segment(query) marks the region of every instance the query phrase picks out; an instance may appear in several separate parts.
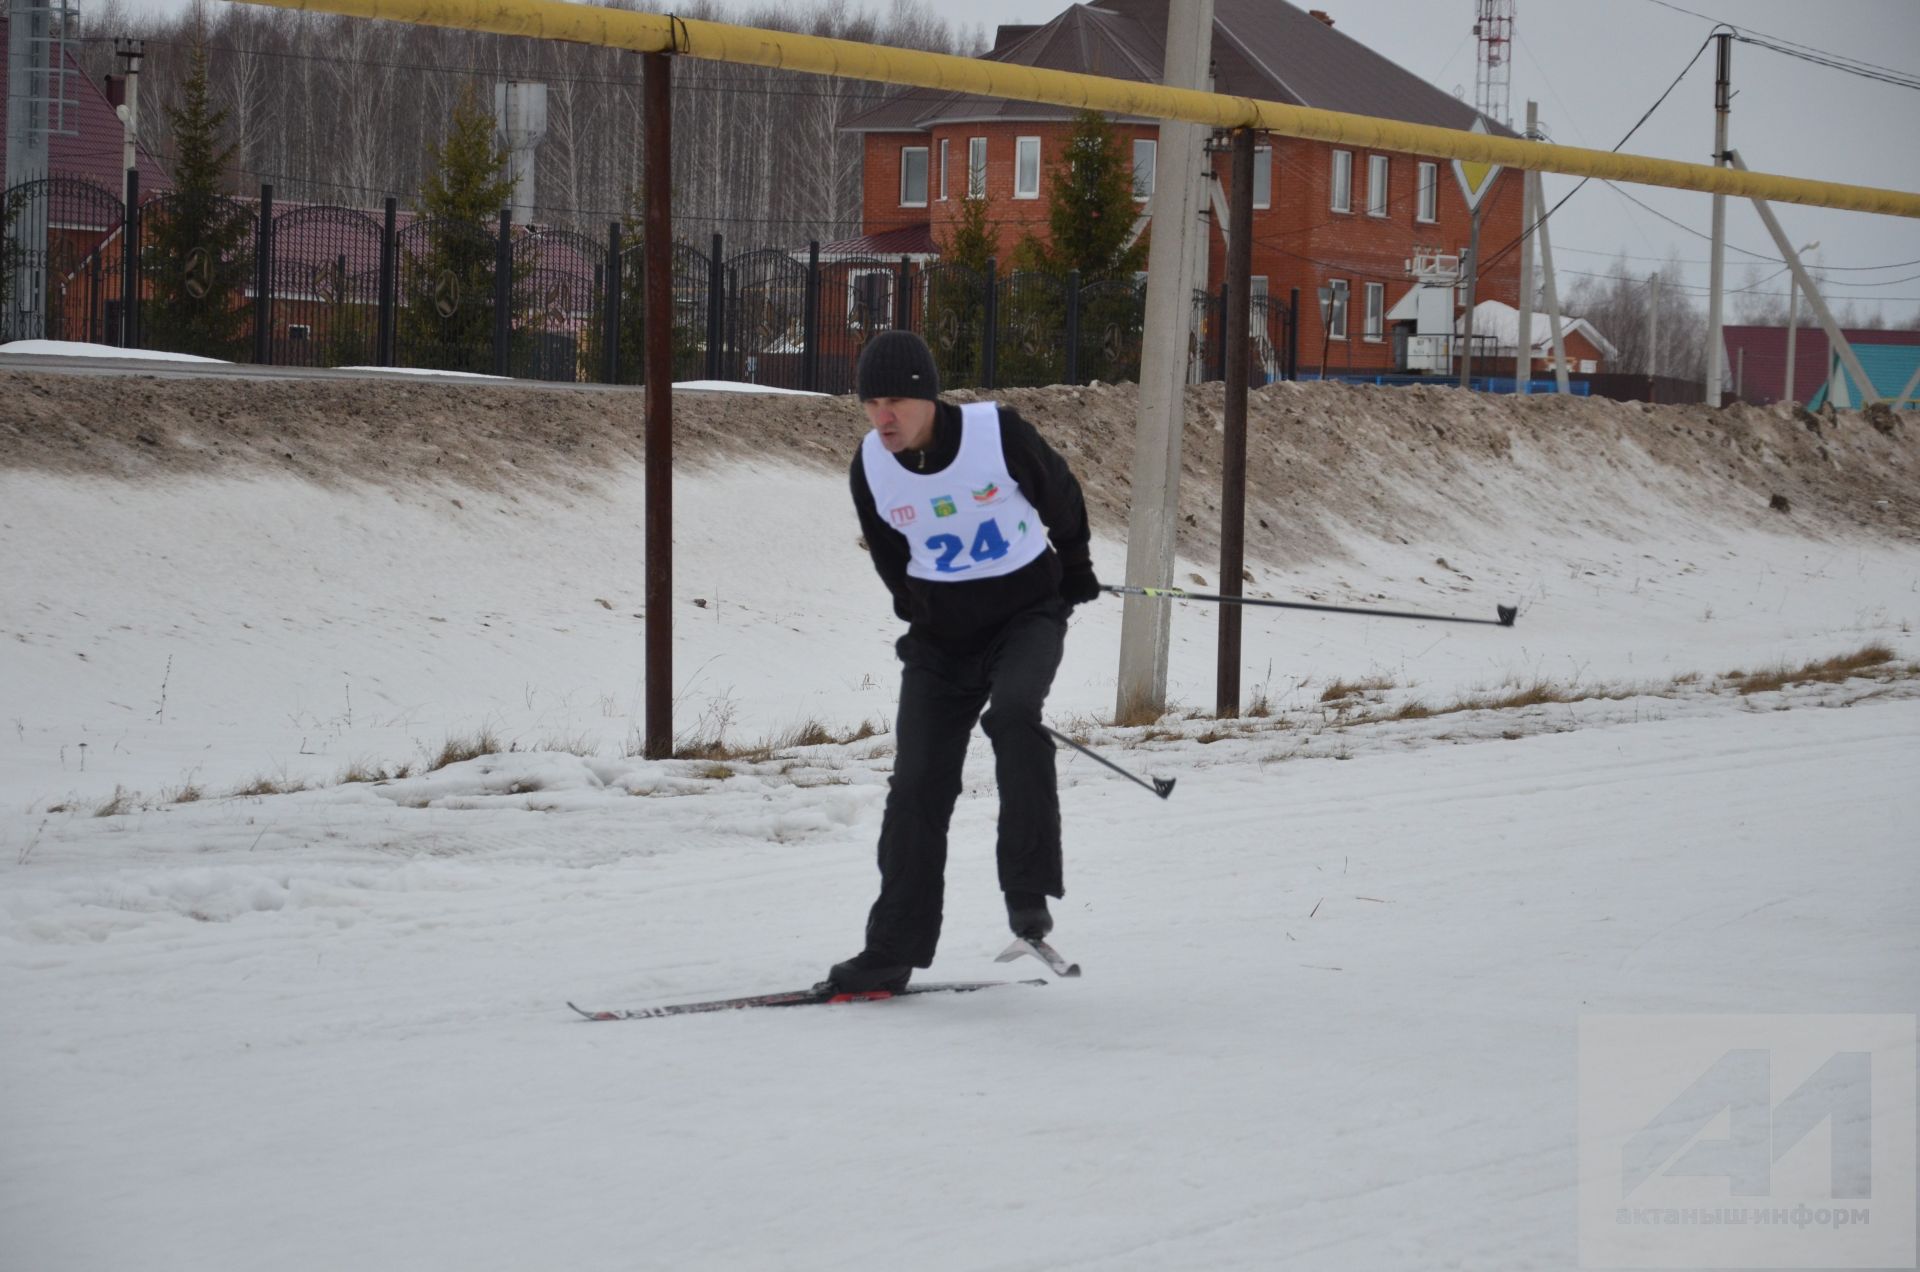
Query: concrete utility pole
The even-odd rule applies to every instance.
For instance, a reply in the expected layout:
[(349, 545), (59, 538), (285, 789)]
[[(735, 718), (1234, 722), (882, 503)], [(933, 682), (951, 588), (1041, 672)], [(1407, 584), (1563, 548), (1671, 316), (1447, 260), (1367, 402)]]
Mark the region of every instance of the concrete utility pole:
[[(1565, 348), (1562, 315), (1558, 296), (1556, 275), (1552, 255), (1549, 220), (1544, 214), (1539, 222), (1540, 249), (1552, 343), (1552, 348), (1557, 392), (1564, 396), (1570, 392), (1569, 373)], [(1532, 185), (1533, 200), (1537, 207), (1545, 208), (1543, 183), (1539, 172), (1526, 172), (1523, 177)]]
[(121, 167), (122, 175), (137, 166), (137, 149), (139, 125), (138, 88), (141, 62), (144, 55), (144, 41), (120, 38), (116, 43), (116, 56), (125, 61), (124, 102), (116, 111), (123, 124), (123, 161)]
[[(1800, 289), (1805, 292), (1809, 304), (1827, 335), (1830, 346), (1830, 359), (1836, 358), (1852, 378), (1864, 406), (1877, 400), (1875, 387), (1859, 361), (1856, 353), (1835, 320), (1821, 293), (1805, 270), (1799, 255), (1793, 246), (1767, 200), (1755, 198), (1752, 203), (1787, 264)], [(1730, 165), (1742, 171), (1748, 170), (1737, 151), (1728, 150), (1727, 158)]]
[[(1533, 199), (1534, 183), (1523, 178), (1523, 236), (1520, 265), (1520, 286), (1516, 341), (1516, 394), (1529, 394), (1532, 373), (1531, 342), (1533, 307), (1535, 246), (1534, 227), (1540, 211)], [(1529, 100), (1527, 105), (1526, 138), (1537, 141), (1537, 101)]]
[(495, 85), (496, 136), (508, 154), (508, 173), (513, 187), (512, 208), (515, 223), (524, 226), (535, 223), (537, 158), (538, 150), (547, 130), (547, 85), (541, 82), (507, 81)]
[[(1191, 239), (1201, 231), (1201, 169), (1207, 135), (1206, 126), (1167, 121), (1160, 126), (1156, 160), (1160, 177), (1151, 200), (1152, 230), (1132, 482), (1126, 584), (1161, 588), (1171, 585), (1178, 523), (1178, 492), (1186, 378), (1193, 312), (1194, 260)], [(1132, 595), (1125, 599), (1115, 718), (1122, 722), (1155, 717), (1164, 710), (1170, 628), (1168, 602)], [(1164, 85), (1197, 90), (1208, 83), (1214, 0), (1169, 0)]]
[[(1790, 275), (1790, 301), (1786, 341), (1784, 399), (1795, 403), (1795, 371), (1798, 289), (1798, 278)], [(1820, 246), (1819, 240), (1804, 245), (1798, 250), (1802, 253), (1811, 252)]]
[[(1721, 406), (1724, 357), (1722, 329), (1725, 252), (1725, 196), (1717, 193), (1712, 196), (1712, 221), (1710, 267), (1709, 324), (1705, 389), (1705, 403), (1712, 407)], [(1715, 95), (1716, 124), (1713, 160), (1716, 167), (1727, 167), (1728, 137), (1728, 119), (1730, 108), (1730, 68), (1732, 33), (1724, 32), (1712, 37), (1717, 41)]]

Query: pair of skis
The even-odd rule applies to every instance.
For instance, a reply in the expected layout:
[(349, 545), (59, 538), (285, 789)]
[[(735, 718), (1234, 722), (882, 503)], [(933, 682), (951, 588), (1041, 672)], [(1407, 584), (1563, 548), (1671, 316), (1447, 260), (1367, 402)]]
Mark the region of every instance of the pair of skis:
[[(1046, 986), (1044, 978), (1013, 981), (985, 981), (910, 983), (902, 989), (853, 992), (840, 991), (829, 982), (822, 982), (809, 989), (625, 1010), (588, 1010), (569, 1001), (567, 1005), (588, 1021), (633, 1020), (751, 1008), (838, 1004), (879, 1001), (906, 996), (934, 993), (967, 993), (1019, 985)], [(995, 961), (1008, 963), (1026, 955), (1044, 962), (1058, 977), (1077, 978), (1082, 974), (1079, 965), (1068, 961), (1043, 939), (1018, 937)]]

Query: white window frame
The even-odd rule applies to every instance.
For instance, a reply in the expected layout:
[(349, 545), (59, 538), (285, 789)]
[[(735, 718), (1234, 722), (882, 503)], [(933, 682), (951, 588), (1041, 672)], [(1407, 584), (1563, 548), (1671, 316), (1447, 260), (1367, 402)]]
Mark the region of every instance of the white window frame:
[[(927, 168), (930, 157), (928, 148), (924, 146), (903, 146), (900, 150), (900, 207), (928, 207), (927, 193), (928, 175)], [(922, 181), (921, 186), (921, 197), (917, 202), (908, 198), (909, 156), (917, 153), (920, 157)]]
[(988, 138), (981, 136), (969, 137), (968, 198), (973, 199), (985, 198), (987, 193)]
[(860, 280), (876, 276), (886, 279), (885, 298), (881, 320), (872, 329), (885, 331), (893, 326), (895, 299), (894, 293), (896, 270), (889, 268), (872, 268), (848, 272), (847, 280), (848, 291), (846, 314), (848, 328), (859, 330), (869, 329), (862, 320), (859, 304)]
[(949, 140), (942, 138), (938, 144), (938, 200), (942, 202), (948, 201), (948, 178)]
[(1352, 151), (1336, 149), (1332, 151), (1331, 192), (1330, 207), (1333, 212), (1350, 213), (1352, 209)]
[(1251, 320), (1255, 300), (1270, 298), (1268, 276), (1259, 275), (1251, 275), (1249, 279), (1248, 298), (1249, 315)]
[(1437, 223), (1438, 166), (1436, 162), (1422, 161), (1417, 165), (1418, 187), (1415, 219), (1417, 223)]
[[(1133, 163), (1132, 168), (1132, 185), (1134, 202), (1147, 203), (1153, 194), (1157, 170), (1157, 139), (1135, 138), (1132, 144)], [(1140, 175), (1142, 170), (1143, 147), (1146, 156), (1145, 169), (1146, 180), (1144, 191), (1141, 187)]]
[(1385, 340), (1384, 317), (1386, 311), (1384, 283), (1369, 282), (1364, 284), (1363, 341), (1379, 343)]
[(1373, 154), (1368, 156), (1367, 212), (1370, 217), (1383, 218), (1389, 216), (1390, 164), (1388, 156)]
[[(1022, 136), (1016, 138), (1013, 198), (1017, 200), (1036, 200), (1040, 198), (1042, 149), (1040, 136)], [(1030, 152), (1032, 158), (1032, 184), (1030, 189), (1023, 189), (1022, 182), (1024, 156)]]
[[(1272, 207), (1273, 177), (1272, 147), (1256, 146), (1254, 151), (1253, 210), (1268, 210)], [(1264, 198), (1262, 192), (1263, 178), (1265, 186)]]
[(1348, 340), (1349, 323), (1348, 314), (1350, 307), (1350, 285), (1347, 279), (1330, 278), (1327, 285), (1330, 291), (1327, 338), (1331, 340)]

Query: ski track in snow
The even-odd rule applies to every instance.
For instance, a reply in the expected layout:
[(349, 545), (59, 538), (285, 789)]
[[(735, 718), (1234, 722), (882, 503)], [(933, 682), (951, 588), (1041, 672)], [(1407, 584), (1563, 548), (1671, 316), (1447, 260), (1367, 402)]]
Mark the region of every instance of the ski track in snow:
[[(1910, 662), (1920, 566), (1911, 553), (1726, 532), (1647, 511), (1648, 539), (1631, 545), (1515, 525), (1440, 546), (1355, 544), (1356, 561), (1301, 574), (1287, 593), (1358, 600), (1445, 557), (1477, 580), (1443, 607), (1526, 606), (1515, 632), (1301, 616), (1247, 618), (1248, 688), (1266, 684), (1278, 715), (1231, 728), (1172, 719), (1158, 738), (1088, 723), (1110, 707), (1120, 605), (1100, 602), (1076, 618), (1051, 715), (1123, 765), (1180, 782), (1164, 805), (1070, 752), (1059, 763), (1070, 882), (1055, 938), (1086, 978), (987, 995), (588, 1026), (563, 1005), (630, 1007), (806, 985), (858, 945), (891, 752), (887, 735), (726, 764), (627, 757), (638, 696), (638, 495), (541, 501), (426, 492), (416, 500), (257, 481), (141, 487), (0, 475), (5, 710), (0, 712), (0, 1086), (0, 1267), (29, 1269), (662, 1268), (954, 1269), (1561, 1268), (1575, 1264), (1575, 1033), (1582, 1012), (1914, 1012), (1920, 683), (1859, 680), (1744, 697), (1711, 688), (1715, 675), (1885, 643)], [(726, 543), (681, 544), (677, 717), (750, 740), (813, 718), (839, 729), (892, 714), (891, 626), (833, 477), (765, 467), (682, 482), (676, 508), (690, 527), (760, 506), (766, 556)], [(976, 738), (953, 828), (945, 940), (929, 979), (989, 978), (1006, 934), (993, 876), (991, 755)], [(1318, 701), (1328, 682), (1372, 675), (1375, 713), (1534, 680), (1646, 688), (1628, 697), (1363, 723)], [(520, 749), (380, 783), (336, 783), (347, 763), (405, 763), (484, 723)], [(1173, 696), (1211, 702), (1212, 611), (1174, 607)], [(289, 795), (226, 795), (263, 774), (315, 784)], [(1436, 608), (1435, 594), (1407, 583), (1379, 603)], [(1118, 578), (1119, 544), (1096, 544), (1102, 575)], [(189, 780), (206, 788), (198, 803), (162, 797)], [(90, 815), (120, 787), (129, 811)]]

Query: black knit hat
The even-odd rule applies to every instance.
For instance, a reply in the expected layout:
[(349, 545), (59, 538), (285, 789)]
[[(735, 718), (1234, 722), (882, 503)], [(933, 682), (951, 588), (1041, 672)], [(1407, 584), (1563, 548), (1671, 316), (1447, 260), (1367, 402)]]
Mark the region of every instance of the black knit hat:
[(931, 350), (920, 336), (908, 331), (888, 330), (875, 335), (862, 350), (857, 369), (857, 391), (862, 401), (880, 398), (897, 398), (937, 400), (939, 381)]

